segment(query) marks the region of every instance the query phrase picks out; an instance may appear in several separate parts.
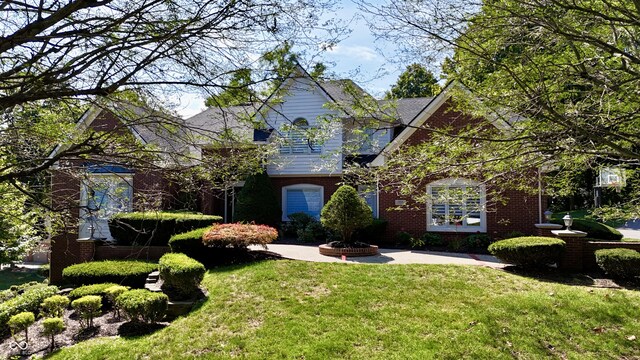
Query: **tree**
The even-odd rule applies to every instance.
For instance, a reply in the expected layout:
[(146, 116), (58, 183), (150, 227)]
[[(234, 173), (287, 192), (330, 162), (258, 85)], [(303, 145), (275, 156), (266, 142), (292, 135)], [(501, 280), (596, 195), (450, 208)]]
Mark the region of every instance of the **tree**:
[[(490, 182), (527, 187), (532, 170), (539, 167), (556, 170), (548, 173), (547, 184), (559, 184), (555, 190), (566, 193), (575, 185), (569, 180), (581, 169), (606, 165), (620, 165), (634, 172), (640, 165), (640, 117), (633, 100), (640, 82), (640, 32), (635, 24), (640, 18), (640, 5), (636, 2), (605, 2), (562, 0), (546, 1), (532, 0), (520, 1), (506, 0), (474, 2), (450, 1), (396, 2), (379, 5), (360, 2), (362, 9), (377, 15), (371, 25), (379, 34), (398, 43), (405, 41), (404, 55), (423, 59), (427, 56), (442, 59), (442, 53), (454, 55), (445, 62), (444, 69), (448, 79), (462, 83), (465, 88), (455, 92), (459, 109), (499, 124), (502, 131), (479, 131), (491, 126), (488, 122), (479, 122), (478, 127), (446, 132), (426, 127), (445, 147), (424, 146), (410, 150), (413, 158), (438, 159), (429, 169), (421, 168), (420, 173), (460, 169), (459, 173), (476, 176)], [(630, 195), (622, 205), (637, 216), (640, 212), (640, 190), (628, 189)]]
[(390, 91), (385, 94), (386, 99), (414, 98), (421, 97), (431, 97), (437, 95), (441, 90), (437, 80), (431, 71), (427, 70), (422, 64), (414, 63), (407, 67), (405, 71), (400, 75), (396, 83), (392, 87)]
[(257, 94), (251, 87), (253, 84), (251, 77), (251, 69), (245, 69), (240, 69), (234, 73), (228, 85), (220, 94), (212, 95), (205, 100), (205, 105), (209, 107), (225, 107), (252, 103), (257, 100)]
[(321, 212), (321, 221), (322, 225), (339, 233), (344, 243), (351, 243), (354, 231), (365, 227), (373, 221), (372, 211), (365, 201), (359, 197), (357, 191), (352, 187), (348, 185), (342, 185), (337, 189), (323, 208)]
[(281, 222), (282, 211), (280, 207), (279, 202), (269, 177), (265, 171), (257, 174), (249, 176), (246, 180), (242, 189), (237, 195), (237, 202), (235, 206), (234, 221), (239, 222), (244, 222), (275, 227)]

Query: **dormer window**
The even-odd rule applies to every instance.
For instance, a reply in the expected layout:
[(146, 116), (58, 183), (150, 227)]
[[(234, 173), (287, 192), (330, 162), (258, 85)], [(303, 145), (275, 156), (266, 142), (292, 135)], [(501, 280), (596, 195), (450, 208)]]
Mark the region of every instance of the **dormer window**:
[(320, 154), (322, 151), (322, 146), (313, 142), (313, 134), (317, 131), (316, 127), (309, 126), (309, 122), (304, 118), (296, 118), (287, 130), (285, 134), (285, 140), (280, 149), (280, 154)]

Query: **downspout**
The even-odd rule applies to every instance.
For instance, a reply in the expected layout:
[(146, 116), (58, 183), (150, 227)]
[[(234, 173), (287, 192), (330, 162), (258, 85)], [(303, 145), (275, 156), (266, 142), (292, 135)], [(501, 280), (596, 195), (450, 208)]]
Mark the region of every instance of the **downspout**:
[(538, 204), (539, 212), (538, 210), (539, 219), (538, 223), (541, 224), (543, 223), (542, 216), (542, 190), (541, 173), (541, 169), (539, 166), (538, 171)]

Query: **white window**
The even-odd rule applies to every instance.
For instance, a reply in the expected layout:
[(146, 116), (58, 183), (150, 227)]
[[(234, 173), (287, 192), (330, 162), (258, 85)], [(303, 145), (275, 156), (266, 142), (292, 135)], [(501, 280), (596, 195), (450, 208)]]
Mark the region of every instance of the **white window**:
[(470, 180), (460, 179), (445, 179), (429, 184), (427, 187), (428, 203), (427, 201), (427, 231), (458, 232), (486, 232), (486, 191), (484, 185), (478, 183)]
[(81, 184), (80, 221), (79, 238), (87, 238), (91, 237), (99, 239), (113, 240), (108, 227), (108, 219), (115, 213), (132, 211), (133, 189), (133, 174), (88, 174)]
[(375, 185), (358, 185), (357, 190), (360, 197), (364, 199), (367, 204), (372, 209), (373, 217), (378, 219), (378, 200), (377, 193)]
[(280, 148), (280, 154), (320, 154), (322, 151), (322, 146), (313, 141), (314, 136), (318, 128), (310, 126), (307, 120), (303, 118), (298, 118), (292, 122), (292, 126), (286, 129), (286, 137)]
[(320, 216), (320, 213), (324, 204), (324, 198), (323, 187), (321, 186), (309, 184), (297, 184), (283, 187), (282, 192), (283, 221), (289, 221), (288, 215), (299, 212), (303, 212), (312, 216), (319, 220)]

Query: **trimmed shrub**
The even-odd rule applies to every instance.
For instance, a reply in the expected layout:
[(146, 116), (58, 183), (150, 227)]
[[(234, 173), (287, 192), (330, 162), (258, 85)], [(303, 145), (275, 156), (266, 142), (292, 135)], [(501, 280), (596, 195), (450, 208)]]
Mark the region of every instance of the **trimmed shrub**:
[(229, 247), (238, 249), (240, 248), (244, 249), (251, 245), (261, 245), (266, 248), (266, 245), (276, 240), (278, 236), (277, 230), (271, 227), (265, 225), (243, 224), (232, 223), (234, 224), (216, 224), (204, 233), (203, 237), (203, 241), (206, 246), (221, 248), (225, 248)]
[(49, 318), (45, 319), (42, 323), (43, 328), (42, 333), (43, 336), (50, 336), (51, 341), (50, 348), (53, 349), (55, 348), (55, 335), (62, 333), (66, 327), (62, 318), (58, 317)]
[(174, 234), (186, 232), (194, 229), (201, 228), (220, 222), (222, 218), (218, 216), (178, 212), (134, 212), (130, 213), (122, 213), (114, 215), (109, 221), (109, 229), (119, 245), (167, 246), (170, 238)]
[(461, 248), (467, 251), (472, 250), (477, 250), (485, 252), (490, 244), (494, 242), (494, 241), (489, 235), (485, 234), (472, 234), (462, 239), (461, 244), (460, 243)]
[(41, 303), (47, 298), (57, 293), (58, 288), (54, 286), (46, 286), (44, 287), (35, 287), (26, 290), (21, 294), (0, 304), (0, 333), (4, 333), (8, 329), (6, 325), (10, 317), (21, 312), (37, 312)]
[(169, 246), (171, 247), (171, 251), (175, 253), (183, 253), (193, 258), (200, 259), (206, 254), (207, 248), (203, 242), (203, 237), (206, 231), (208, 231), (211, 227), (197, 229), (184, 233), (176, 234), (171, 237), (169, 241)]
[(99, 316), (102, 302), (102, 297), (97, 295), (88, 295), (75, 300), (71, 304), (73, 309), (77, 312), (79, 316), (81, 327), (85, 328), (89, 328), (93, 326), (93, 321), (94, 317)]
[(54, 295), (45, 299), (41, 304), (42, 312), (43, 316), (48, 317), (62, 317), (65, 309), (69, 306), (70, 300), (67, 296), (59, 295)]
[(168, 304), (168, 296), (162, 293), (153, 292), (143, 289), (137, 289), (128, 291), (120, 295), (116, 299), (116, 303), (118, 307), (126, 312), (133, 321), (141, 321), (149, 323), (153, 323), (163, 318), (167, 310)]
[(595, 251), (596, 262), (603, 271), (615, 278), (632, 278), (640, 276), (640, 252), (631, 249), (618, 248), (614, 249), (602, 249)]
[(137, 288), (144, 287), (147, 275), (151, 272), (157, 270), (157, 264), (134, 260), (110, 260), (106, 261), (97, 261), (71, 265), (63, 270), (63, 281), (77, 285), (84, 285), (100, 283), (117, 283)]
[(118, 285), (114, 285), (104, 290), (105, 297), (108, 301), (113, 307), (115, 317), (120, 318), (120, 310), (116, 302), (116, 298), (120, 295), (130, 290), (129, 288), (124, 286)]
[(351, 242), (353, 233), (358, 229), (362, 229), (371, 224), (373, 220), (372, 211), (365, 201), (360, 197), (355, 189), (348, 185), (342, 185), (337, 189), (323, 208), (321, 212), (321, 222), (324, 227), (335, 231), (340, 234), (343, 243), (347, 243)]
[(283, 232), (290, 236), (295, 236), (300, 242), (314, 242), (326, 239), (327, 235), (327, 231), (323, 227), (321, 223), (314, 217), (304, 212), (299, 212), (288, 215), (289, 221), (283, 225)]
[(7, 323), (10, 329), (13, 336), (15, 337), (20, 332), (24, 331), (25, 338), (25, 342), (29, 343), (28, 342), (28, 330), (29, 326), (35, 322), (35, 316), (33, 312), (22, 312), (15, 315), (11, 316)]
[(281, 208), (279, 204), (279, 200), (275, 192), (270, 179), (266, 172), (263, 172), (258, 174), (252, 175), (247, 178), (244, 185), (237, 195), (234, 211), (234, 218), (236, 222), (243, 222), (259, 224), (275, 227), (280, 223), (282, 214)]
[(164, 255), (159, 261), (159, 266), (160, 276), (163, 281), (162, 289), (172, 298), (179, 299), (189, 298), (197, 292), (206, 270), (203, 264), (191, 258), (184, 254), (176, 253), (170, 253)]
[(70, 299), (76, 299), (84, 296), (91, 295), (98, 295), (102, 296), (107, 288), (118, 285), (114, 283), (101, 283), (99, 284), (95, 284), (82, 286), (72, 290), (69, 294)]
[[(624, 237), (619, 231), (609, 226), (595, 221), (583, 219), (573, 219), (573, 223), (570, 229), (575, 230), (582, 231), (587, 233), (587, 237), (595, 239), (606, 240), (611, 240), (615, 241), (620, 240)], [(550, 222), (557, 224), (564, 225), (563, 220), (559, 219), (554, 219)]]
[(30, 289), (47, 287), (49, 284), (45, 283), (34, 281), (33, 281), (19, 285), (13, 285), (8, 289), (0, 291), (0, 303), (2, 303), (17, 296), (18, 295), (23, 293), (27, 290)]
[(421, 237), (421, 238), (424, 242), (425, 246), (429, 247), (431, 246), (435, 247), (439, 247), (446, 246), (447, 242), (443, 239), (441, 235), (436, 233), (426, 232)]
[(566, 245), (564, 241), (555, 238), (543, 237), (521, 237), (498, 241), (490, 245), (488, 249), (491, 253), (504, 262), (523, 267), (539, 267), (555, 263), (559, 261)]
[(396, 242), (396, 244), (403, 246), (409, 246), (411, 247), (413, 243), (414, 245), (414, 240), (413, 235), (409, 233), (404, 231), (400, 231), (395, 234), (394, 238)]
[(374, 244), (379, 244), (384, 242), (386, 230), (388, 225), (388, 221), (383, 219), (377, 219), (373, 218), (372, 223), (361, 229), (356, 230), (353, 236), (357, 241)]

